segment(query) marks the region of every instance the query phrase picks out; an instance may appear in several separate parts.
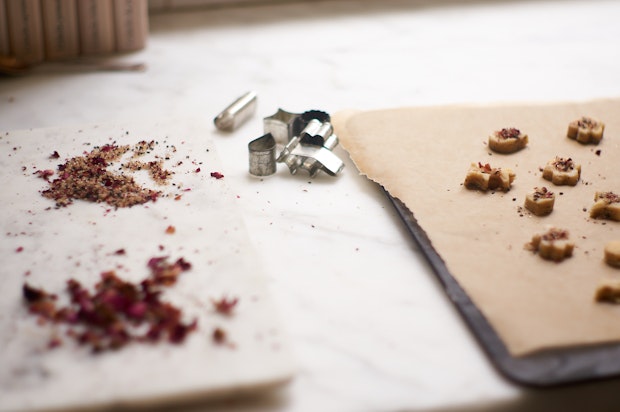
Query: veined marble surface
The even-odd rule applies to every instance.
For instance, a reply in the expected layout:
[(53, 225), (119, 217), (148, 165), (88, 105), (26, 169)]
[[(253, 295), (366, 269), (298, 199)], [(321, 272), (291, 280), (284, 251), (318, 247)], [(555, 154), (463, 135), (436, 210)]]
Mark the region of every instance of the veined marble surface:
[[(300, 370), (290, 386), (261, 398), (228, 401), (214, 405), (186, 405), (187, 410), (282, 411), (457, 411), (614, 410), (618, 401), (617, 380), (540, 391), (516, 386), (495, 371), (456, 312), (380, 188), (360, 176), (342, 149), (336, 150), (347, 162), (341, 177), (290, 175), (282, 164), (275, 176), (260, 180), (247, 175), (247, 142), (262, 134), (262, 118), (274, 114), (279, 107), (294, 113), (316, 108), (333, 113), (342, 109), (368, 109), (415, 105), (577, 100), (620, 96), (620, 1), (402, 1), (356, 1), (338, 0), (186, 11), (152, 16), (148, 49), (123, 59), (148, 65), (144, 73), (40, 71), (26, 77), (0, 79), (0, 125), (3, 130), (181, 116), (204, 119), (205, 134), (215, 134), (226, 178), (237, 191), (246, 226), (270, 278), (270, 286), (292, 339)], [(211, 120), (229, 103), (249, 89), (258, 91), (258, 114), (233, 134), (216, 132)]]

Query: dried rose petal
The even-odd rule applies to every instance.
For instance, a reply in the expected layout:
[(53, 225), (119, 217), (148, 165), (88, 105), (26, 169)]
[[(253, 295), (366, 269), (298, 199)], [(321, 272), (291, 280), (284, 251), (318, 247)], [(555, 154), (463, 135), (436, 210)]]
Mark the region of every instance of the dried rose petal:
[(49, 177), (54, 175), (54, 171), (49, 169), (45, 169), (47, 170), (39, 170), (34, 173), (35, 175), (36, 173), (37, 177), (41, 178), (47, 181), (49, 181)]
[(197, 329), (197, 321), (183, 323), (181, 310), (169, 303), (161, 301), (161, 287), (169, 285), (175, 282), (178, 275), (192, 266), (182, 258), (171, 264), (167, 260), (167, 256), (149, 259), (148, 265), (151, 275), (137, 284), (120, 279), (114, 271), (103, 272), (99, 281), (92, 292), (83, 287), (79, 281), (73, 279), (67, 280), (67, 291), (70, 297), (71, 305), (56, 310), (54, 299), (57, 298), (41, 289), (34, 288), (26, 283), (23, 287), (23, 294), (31, 313), (39, 315), (42, 321), (52, 321), (67, 325), (67, 335), (82, 345), (89, 346), (95, 353), (121, 348), (130, 342), (154, 342), (164, 338), (173, 343), (182, 343), (189, 333)]
[(215, 178), (217, 179), (220, 179), (224, 177), (224, 175), (219, 172), (212, 172), (211, 171), (210, 176)]
[(238, 298), (233, 298), (229, 299), (224, 296), (219, 299), (211, 299), (212, 304), (217, 312), (224, 315), (231, 315), (238, 302)]
[(32, 287), (28, 283), (24, 283), (22, 289), (24, 298), (30, 303), (36, 302), (44, 299), (49, 297), (50, 295), (46, 292), (44, 290)]

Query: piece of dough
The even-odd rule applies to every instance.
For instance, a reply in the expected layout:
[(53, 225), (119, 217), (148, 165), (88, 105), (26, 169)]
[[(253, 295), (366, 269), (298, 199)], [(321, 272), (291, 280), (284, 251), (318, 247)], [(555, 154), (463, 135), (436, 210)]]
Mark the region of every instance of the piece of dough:
[(597, 144), (602, 140), (605, 124), (590, 117), (584, 116), (571, 122), (568, 127), (567, 137), (576, 140), (581, 143), (588, 144), (588, 143)]
[(488, 137), (488, 145), (490, 149), (498, 153), (507, 154), (513, 153), (525, 148), (528, 142), (528, 135), (523, 133), (519, 129), (513, 128), (504, 128), (494, 132)]
[(597, 219), (607, 219), (616, 221), (620, 221), (620, 196), (619, 196), (612, 192), (596, 192), (594, 198), (595, 202), (590, 211), (590, 217)]
[(464, 184), (467, 189), (484, 191), (491, 190), (501, 190), (506, 192), (510, 190), (512, 183), (517, 175), (510, 169), (495, 168), (491, 167), (488, 163), (483, 165), (481, 162), (476, 163), (471, 163), (465, 179)]
[(620, 281), (605, 280), (600, 283), (596, 290), (595, 295), (595, 301), (600, 302), (611, 303), (616, 304), (620, 304)]
[(556, 185), (566, 185), (575, 186), (580, 179), (581, 165), (576, 163), (570, 158), (564, 158), (557, 156), (547, 163), (543, 170), (543, 178), (551, 182)]
[(546, 187), (539, 188), (535, 187), (533, 192), (526, 195), (524, 206), (527, 209), (535, 215), (538, 216), (545, 216), (550, 214), (553, 210), (555, 198), (555, 194), (547, 189)]
[(608, 265), (613, 267), (620, 268), (620, 240), (617, 240), (608, 242), (605, 246), (604, 253), (604, 260)]
[(554, 261), (559, 262), (572, 255), (574, 247), (574, 243), (569, 240), (569, 232), (566, 230), (553, 227), (543, 234), (537, 234), (533, 236), (531, 242), (525, 246), (528, 249), (538, 253), (541, 258)]

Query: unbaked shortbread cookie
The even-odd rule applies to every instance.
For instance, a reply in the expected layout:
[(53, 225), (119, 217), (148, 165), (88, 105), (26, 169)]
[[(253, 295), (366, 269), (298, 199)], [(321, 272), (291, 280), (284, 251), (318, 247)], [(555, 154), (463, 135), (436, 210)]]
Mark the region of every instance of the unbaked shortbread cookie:
[(620, 240), (609, 241), (605, 246), (604, 253), (604, 259), (607, 264), (613, 267), (620, 268)]
[(498, 153), (507, 154), (513, 153), (525, 148), (528, 142), (528, 135), (523, 133), (519, 129), (513, 128), (504, 128), (494, 132), (488, 137), (488, 145), (490, 149)]
[(614, 280), (605, 280), (600, 283), (596, 290), (595, 295), (595, 301), (600, 302), (611, 303), (616, 304), (620, 304), (620, 281)]
[(539, 188), (535, 187), (533, 192), (526, 195), (524, 207), (537, 216), (544, 216), (550, 214), (553, 210), (555, 198), (555, 194), (547, 189), (546, 187)]
[(574, 243), (569, 240), (569, 232), (566, 230), (553, 227), (543, 234), (537, 234), (533, 236), (531, 242), (526, 245), (526, 249), (536, 252), (542, 258), (559, 262), (572, 255), (574, 247)]
[(602, 140), (605, 124), (597, 120), (590, 117), (583, 116), (579, 119), (573, 121), (568, 125), (567, 137), (576, 140), (581, 143), (587, 144), (590, 143), (597, 144)]
[(564, 158), (557, 156), (548, 162), (543, 170), (543, 178), (551, 182), (556, 185), (566, 185), (575, 186), (580, 179), (581, 165), (577, 164), (570, 158)]
[(516, 176), (512, 169), (492, 168), (488, 163), (483, 165), (481, 162), (476, 163), (471, 163), (470, 168), (467, 173), (464, 184), (467, 189), (484, 191), (491, 190), (501, 190), (506, 192), (510, 190), (512, 182), (513, 182)]
[(616, 221), (620, 221), (620, 196), (619, 196), (612, 192), (596, 192), (594, 198), (595, 202), (590, 211), (590, 218), (607, 219)]

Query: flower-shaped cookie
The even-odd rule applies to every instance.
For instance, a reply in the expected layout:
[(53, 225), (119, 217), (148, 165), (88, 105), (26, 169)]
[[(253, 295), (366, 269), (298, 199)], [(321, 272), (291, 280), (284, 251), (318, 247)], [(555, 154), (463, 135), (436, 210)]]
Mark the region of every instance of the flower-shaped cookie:
[(595, 301), (616, 304), (620, 304), (620, 282), (615, 280), (605, 280), (600, 283), (596, 291), (595, 296)]
[(587, 144), (589, 143), (598, 144), (602, 138), (605, 126), (605, 124), (595, 119), (584, 116), (569, 123), (567, 134), (567, 137), (576, 140), (581, 143)]
[(620, 268), (620, 240), (609, 241), (605, 246), (604, 253), (604, 260), (608, 265), (613, 267)]
[(596, 192), (594, 198), (595, 203), (590, 210), (590, 217), (593, 218), (607, 219), (616, 221), (620, 221), (620, 196), (612, 192)]
[(553, 227), (543, 234), (537, 234), (533, 236), (531, 242), (525, 246), (531, 250), (538, 253), (542, 258), (559, 262), (572, 255), (575, 244), (569, 241), (569, 232), (566, 230)]
[(544, 216), (550, 214), (553, 210), (555, 198), (555, 194), (547, 189), (545, 186), (541, 188), (535, 187), (533, 192), (526, 195), (525, 204), (524, 203), (525, 208), (532, 212), (535, 216)]
[(506, 192), (510, 190), (512, 182), (514, 181), (516, 175), (511, 169), (493, 168), (487, 163), (483, 165), (481, 162), (476, 163), (472, 163), (467, 173), (464, 184), (467, 189), (484, 191), (500, 189)]
[(575, 186), (580, 178), (581, 165), (577, 164), (570, 158), (564, 158), (557, 156), (547, 163), (543, 170), (543, 178), (551, 182), (556, 185), (566, 185)]
[(513, 128), (504, 128), (494, 132), (488, 137), (488, 145), (490, 149), (496, 152), (504, 154), (513, 153), (522, 149), (528, 144), (528, 135), (523, 133), (519, 129)]

